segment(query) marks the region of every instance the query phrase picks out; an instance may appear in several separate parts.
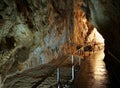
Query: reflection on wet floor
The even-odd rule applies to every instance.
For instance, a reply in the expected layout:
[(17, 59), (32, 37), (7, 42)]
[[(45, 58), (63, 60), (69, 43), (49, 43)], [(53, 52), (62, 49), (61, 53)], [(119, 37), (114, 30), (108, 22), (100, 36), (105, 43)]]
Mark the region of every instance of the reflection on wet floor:
[(80, 69), (76, 74), (75, 82), (74, 84), (74, 88), (108, 88), (109, 80), (107, 71), (105, 67), (105, 64), (103, 60), (104, 58), (104, 52), (102, 51), (98, 51), (96, 52), (90, 56), (90, 57), (83, 60), (82, 61)]

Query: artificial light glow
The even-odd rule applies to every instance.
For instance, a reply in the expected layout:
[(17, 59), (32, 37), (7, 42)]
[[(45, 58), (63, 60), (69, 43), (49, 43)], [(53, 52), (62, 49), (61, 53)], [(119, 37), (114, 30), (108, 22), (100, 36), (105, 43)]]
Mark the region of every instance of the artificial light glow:
[(100, 33), (98, 32), (96, 28), (94, 28), (95, 33), (96, 41), (100, 43), (104, 43), (104, 39)]
[(100, 43), (104, 43), (104, 39), (100, 33), (98, 32), (96, 28), (94, 28), (90, 35), (88, 37), (87, 43), (88, 42)]

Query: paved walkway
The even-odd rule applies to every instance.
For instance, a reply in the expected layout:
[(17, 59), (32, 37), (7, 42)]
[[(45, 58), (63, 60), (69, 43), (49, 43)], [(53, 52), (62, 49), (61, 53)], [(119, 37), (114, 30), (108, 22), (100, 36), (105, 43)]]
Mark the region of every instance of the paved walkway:
[(107, 70), (106, 71), (104, 60), (103, 62), (104, 55), (103, 51), (97, 51), (96, 53), (92, 55), (88, 58), (82, 60), (81, 66), (79, 71), (76, 73), (76, 77), (74, 83), (74, 87), (72, 88), (108, 88), (109, 80)]
[[(56, 72), (57, 67), (60, 67), (60, 79), (61, 83), (60, 88), (108, 88), (109, 81), (107, 72), (105, 68), (105, 65), (103, 61), (104, 56), (103, 51), (99, 51), (97, 52), (89, 57), (90, 58), (82, 59), (81, 61), (81, 65), (80, 69), (77, 69), (75, 78), (74, 82), (75, 83), (71, 82), (71, 66), (72, 68), (71, 61), (71, 57), (66, 56), (58, 58), (59, 59), (54, 60), (50, 63), (49, 64), (41, 65), (35, 68), (27, 70), (19, 74), (17, 74), (11, 77), (7, 78), (4, 84), (4, 87), (2, 88), (57, 88), (57, 70)], [(75, 68), (78, 67), (78, 56), (75, 56), (75, 62), (74, 64), (76, 65)]]

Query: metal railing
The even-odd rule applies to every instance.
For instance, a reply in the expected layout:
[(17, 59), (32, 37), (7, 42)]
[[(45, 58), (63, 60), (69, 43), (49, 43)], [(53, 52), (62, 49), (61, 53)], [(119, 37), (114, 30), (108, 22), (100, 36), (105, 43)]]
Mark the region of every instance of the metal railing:
[(109, 51), (108, 50), (108, 54), (113, 57), (116, 61), (120, 63), (120, 60), (113, 54)]
[[(73, 82), (75, 77), (75, 64), (74, 55), (77, 53), (79, 53), (79, 57), (78, 60), (79, 58), (78, 62), (79, 68), (81, 63), (81, 59), (80, 55), (81, 49), (78, 49), (78, 50), (74, 52), (71, 56), (71, 65), (72, 63), (71, 71), (72, 75), (71, 73), (71, 80), (69, 81)], [(60, 86), (60, 67), (58, 67), (57, 70), (57, 78), (58, 88), (60, 88), (61, 84)], [(83, 52), (83, 51), (82, 50), (82, 52)]]
[[(75, 77), (75, 66), (74, 61), (75, 63), (74, 58), (74, 54), (79, 53), (78, 64), (80, 68), (81, 60), (80, 54), (81, 50), (81, 49), (79, 49), (73, 53), (72, 56), (72, 77), (71, 81), (73, 81)], [(82, 50), (82, 52), (83, 52), (83, 51)], [(84, 53), (84, 55), (85, 55), (85, 54)]]
[[(71, 70), (71, 80), (69, 81), (73, 82), (75, 78), (75, 60), (74, 55), (78, 53), (79, 53), (78, 57), (79, 55), (78, 61), (78, 65), (80, 69), (81, 61), (81, 56), (80, 58), (81, 53), (83, 53), (83, 57), (85, 60), (85, 52), (84, 48), (87, 46), (83, 46), (83, 47), (79, 49), (72, 53), (71, 57), (70, 55), (71, 59), (71, 65), (72, 63)], [(58, 66), (57, 71), (57, 76), (58, 88), (60, 88), (61, 84), (60, 86), (60, 68)], [(83, 48), (84, 49), (82, 49), (82, 48)], [(90, 54), (90, 51), (89, 52)], [(94, 51), (93, 52), (94, 54)], [(120, 62), (120, 61), (119, 60), (119, 62)]]
[(58, 66), (57, 71), (57, 78), (58, 88), (60, 88), (60, 68)]

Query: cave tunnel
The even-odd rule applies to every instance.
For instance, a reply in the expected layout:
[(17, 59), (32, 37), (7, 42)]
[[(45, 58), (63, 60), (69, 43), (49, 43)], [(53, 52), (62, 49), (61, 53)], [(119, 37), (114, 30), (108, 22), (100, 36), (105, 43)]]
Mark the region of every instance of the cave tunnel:
[[(120, 55), (118, 54), (119, 50), (118, 48), (119, 38), (117, 41), (116, 39), (119, 35), (119, 33), (117, 33), (120, 27), (118, 24), (120, 23), (120, 21), (115, 20), (114, 16), (113, 18), (111, 14), (111, 13), (115, 14), (118, 20), (119, 18), (120, 20), (120, 16), (117, 15), (119, 15), (117, 9), (120, 7), (117, 7), (120, 2), (120, 1), (112, 2), (113, 1), (108, 1), (104, 0), (102, 1), (97, 0), (99, 1), (90, 0), (92, 1), (83, 0), (83, 4), (84, 3), (82, 7), (84, 10), (86, 14), (87, 18), (94, 26), (98, 28), (98, 30), (102, 35), (105, 39), (105, 57), (104, 59), (106, 66), (109, 76), (110, 83), (111, 83), (109, 87), (112, 88), (119, 88), (120, 81), (118, 80), (120, 80), (120, 76), (119, 75), (120, 71), (118, 69), (120, 66), (119, 59)], [(108, 10), (105, 9), (110, 8), (109, 13), (108, 15)], [(116, 9), (117, 13), (113, 11), (115, 10), (112, 9)], [(111, 6), (107, 6), (107, 4), (111, 4)], [(104, 7), (104, 12), (102, 11), (103, 9)], [(97, 4), (98, 3), (100, 4)], [(91, 5), (92, 4), (94, 5)], [(105, 5), (102, 5), (103, 4)], [(97, 15), (98, 14), (100, 15)]]
[(120, 0), (112, 1), (114, 0), (52, 0), (1, 0), (0, 3), (0, 88), (120, 88), (120, 69), (119, 71), (120, 65), (120, 44), (119, 46), (120, 40)]

